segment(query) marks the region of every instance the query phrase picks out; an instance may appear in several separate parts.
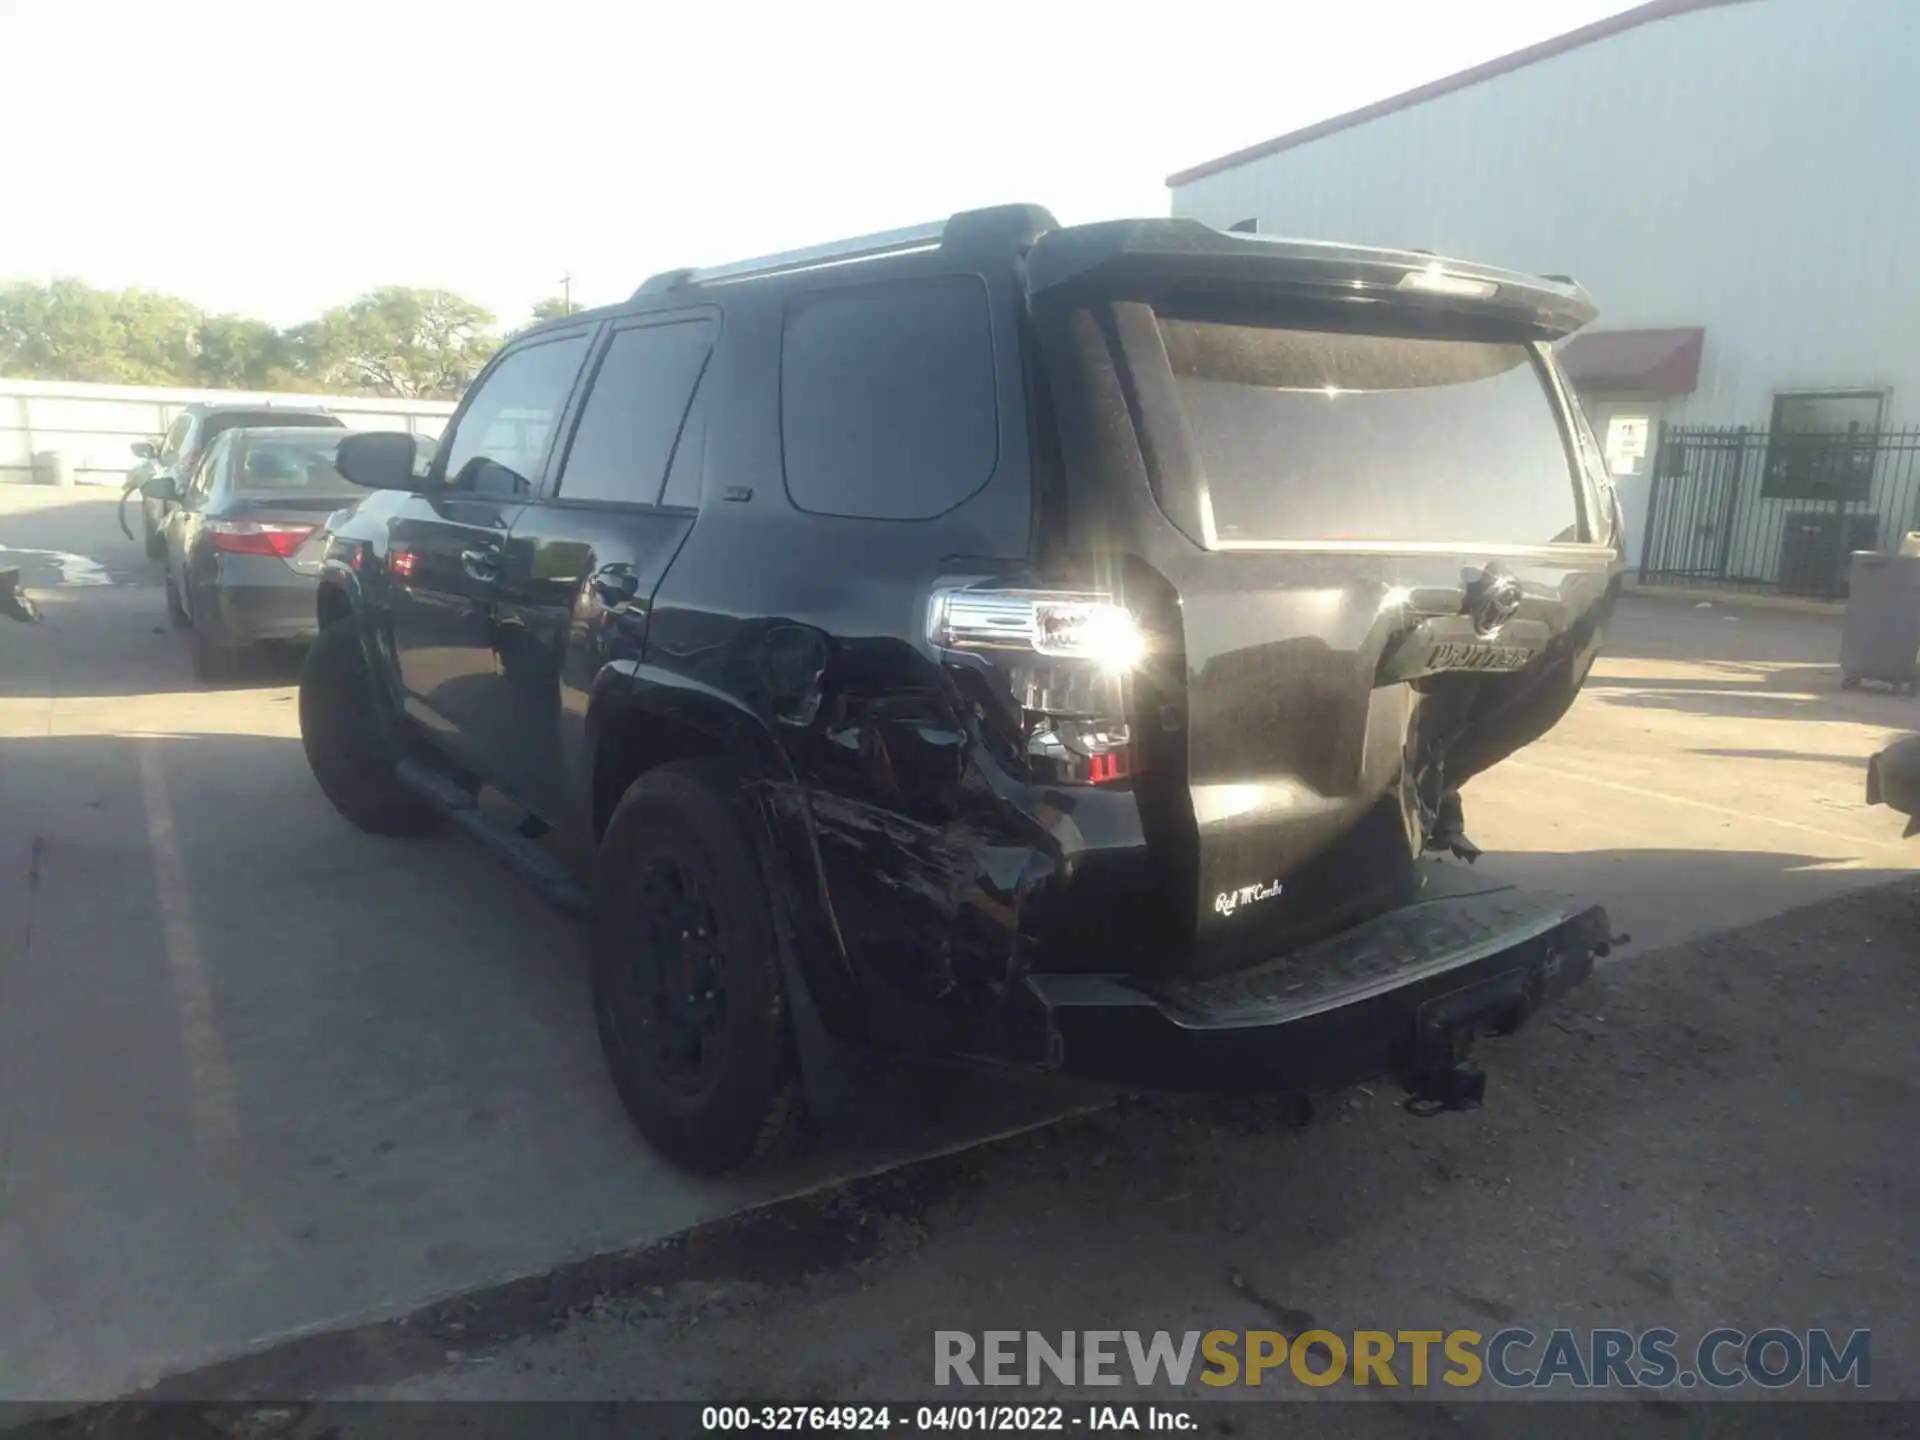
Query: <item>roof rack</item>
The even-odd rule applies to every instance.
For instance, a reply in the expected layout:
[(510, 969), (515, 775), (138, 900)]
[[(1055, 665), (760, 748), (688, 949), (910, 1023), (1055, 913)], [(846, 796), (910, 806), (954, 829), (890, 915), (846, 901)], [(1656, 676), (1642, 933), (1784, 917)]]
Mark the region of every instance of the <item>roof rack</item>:
[(721, 283), (795, 272), (933, 249), (949, 244), (989, 241), (1011, 248), (1021, 248), (1058, 223), (1046, 209), (1031, 205), (1007, 205), (957, 213), (946, 220), (850, 238), (815, 246), (707, 267), (666, 270), (647, 279), (635, 293), (635, 298), (695, 284)]

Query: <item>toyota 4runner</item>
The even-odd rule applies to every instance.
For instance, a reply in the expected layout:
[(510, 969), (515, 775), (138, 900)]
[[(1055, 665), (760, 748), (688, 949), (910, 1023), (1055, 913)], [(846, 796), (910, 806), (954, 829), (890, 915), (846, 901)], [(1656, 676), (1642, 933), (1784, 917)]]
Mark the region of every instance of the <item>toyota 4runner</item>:
[[(336, 463), (357, 484), (400, 493), (338, 516), (325, 542), (319, 621), (299, 694), (304, 744), (320, 786), (345, 817), (376, 834), (411, 835), (456, 820), (592, 916), (594, 1009), (612, 1078), (643, 1134), (677, 1164), (720, 1172), (762, 1156), (797, 1120), (815, 1057), (867, 1051), (1076, 1076), (1126, 1088), (1303, 1092), (1393, 1075), (1425, 1106), (1473, 1103), (1483, 1082), (1465, 1050), (1583, 980), (1609, 941), (1605, 914), (1500, 886), (1469, 870), (1458, 786), (1555, 725), (1587, 676), (1623, 570), (1620, 520), (1603, 462), (1548, 347), (1594, 314), (1578, 286), (1412, 253), (1242, 236), (1171, 218), (1061, 228), (1043, 209), (1015, 206), (957, 214), (939, 226), (647, 280), (629, 300), (516, 335), (477, 378), (431, 458), (403, 434), (350, 435)], [(511, 801), (519, 827), (496, 824), (481, 789)]]

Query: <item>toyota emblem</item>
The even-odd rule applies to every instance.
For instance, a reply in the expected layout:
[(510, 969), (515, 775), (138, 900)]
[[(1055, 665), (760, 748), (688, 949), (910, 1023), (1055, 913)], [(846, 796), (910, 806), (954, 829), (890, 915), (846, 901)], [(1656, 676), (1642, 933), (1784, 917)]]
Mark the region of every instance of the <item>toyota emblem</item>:
[(1518, 610), (1523, 596), (1521, 585), (1515, 576), (1497, 564), (1489, 564), (1469, 588), (1463, 609), (1471, 618), (1476, 634), (1483, 638), (1491, 638), (1497, 634)]

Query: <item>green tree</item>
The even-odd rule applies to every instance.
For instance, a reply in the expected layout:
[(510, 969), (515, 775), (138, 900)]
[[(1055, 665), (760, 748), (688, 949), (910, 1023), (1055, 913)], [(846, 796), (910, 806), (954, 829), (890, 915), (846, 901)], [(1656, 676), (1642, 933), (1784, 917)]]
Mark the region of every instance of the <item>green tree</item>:
[(452, 398), (459, 395), (498, 345), (494, 316), (480, 306), (443, 290), (395, 286), (381, 288), (324, 314), (317, 322), (296, 332), (296, 348), (301, 372), (328, 384), (406, 398)]
[(550, 296), (537, 301), (532, 308), (530, 324), (539, 323), (573, 314), (579, 307), (573, 305), (565, 296)]
[(60, 279), (46, 285), (22, 281), (0, 286), (0, 372), (28, 379), (109, 381), (120, 378), (119, 341), (108, 295), (73, 280)]
[(205, 317), (199, 327), (193, 369), (197, 383), (210, 387), (247, 390), (274, 390), (298, 388), (303, 378), (295, 372), (287, 337), (267, 322), (234, 314)]
[(45, 284), (27, 281), (0, 282), (0, 374), (26, 379), (250, 389), (333, 390), (410, 397), (457, 397), (498, 344), (492, 314), (458, 296), (441, 290), (392, 287), (377, 290), (305, 324), (282, 330), (258, 319), (233, 315), (208, 316), (176, 297), (135, 289), (107, 292), (64, 277)]

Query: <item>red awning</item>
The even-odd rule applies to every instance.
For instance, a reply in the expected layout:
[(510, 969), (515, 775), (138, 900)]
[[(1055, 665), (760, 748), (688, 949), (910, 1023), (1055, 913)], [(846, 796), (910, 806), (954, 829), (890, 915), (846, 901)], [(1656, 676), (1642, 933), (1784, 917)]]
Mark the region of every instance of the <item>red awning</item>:
[(1696, 388), (1705, 332), (1703, 328), (1678, 328), (1674, 329), (1588, 332), (1574, 336), (1559, 352), (1560, 361), (1577, 387), (1584, 391), (1642, 392), (1662, 397), (1689, 394)]

